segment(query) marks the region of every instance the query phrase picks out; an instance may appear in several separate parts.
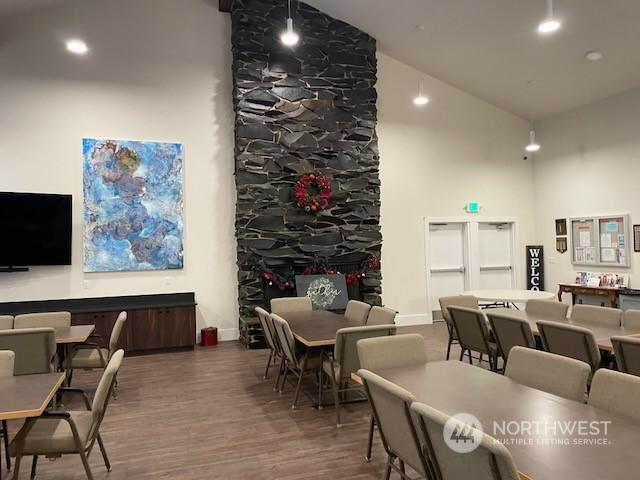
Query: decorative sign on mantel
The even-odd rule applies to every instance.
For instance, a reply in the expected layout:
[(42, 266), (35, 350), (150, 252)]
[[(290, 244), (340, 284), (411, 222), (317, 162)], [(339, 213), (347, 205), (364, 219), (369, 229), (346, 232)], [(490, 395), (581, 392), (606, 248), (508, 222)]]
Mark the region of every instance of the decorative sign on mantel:
[(527, 290), (540, 291), (544, 291), (544, 269), (543, 246), (526, 246), (527, 256), (526, 260), (527, 272)]

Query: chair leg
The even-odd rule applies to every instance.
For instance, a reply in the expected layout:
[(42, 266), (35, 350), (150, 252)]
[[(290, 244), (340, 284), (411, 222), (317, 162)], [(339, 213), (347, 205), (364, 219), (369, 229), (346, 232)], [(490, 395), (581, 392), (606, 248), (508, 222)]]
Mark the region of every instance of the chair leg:
[(279, 384), (281, 376), (283, 371), (285, 359), (282, 357), (278, 371), (278, 373), (275, 384), (273, 389), (274, 391), (278, 391)]
[(368, 436), (368, 441), (367, 452), (365, 458), (367, 462), (370, 462), (372, 457), (372, 447), (373, 439), (375, 424), (375, 419), (373, 415), (374, 414), (371, 414), (370, 419), (370, 426)]
[(450, 358), (451, 348), (453, 341), (453, 339), (451, 335), (449, 335), (448, 345), (447, 347), (446, 360), (449, 360)]
[(279, 389), (279, 393), (282, 394), (283, 392), (284, 387), (286, 383), (286, 379), (289, 371), (289, 367), (286, 361), (284, 364), (284, 369), (283, 373), (282, 382)]
[(460, 351), (459, 361), (462, 361), (464, 357), (465, 349), (461, 347), (461, 353)]
[(34, 455), (32, 461), (31, 471), (31, 475), (30, 476), (31, 480), (35, 479), (36, 475), (36, 473), (38, 457), (37, 455)]
[(72, 383), (73, 369), (68, 369), (67, 380), (67, 386), (70, 387)]
[(306, 368), (308, 360), (309, 350), (307, 349), (301, 365), (297, 384), (291, 409), (295, 409), (296, 408), (300, 390), (302, 381)]
[(273, 355), (273, 351), (270, 350), (269, 356), (265, 371), (263, 378), (263, 379), (267, 379), (269, 370), (272, 360)]
[(9, 437), (7, 424), (6, 420), (3, 420), (2, 423), (2, 429), (1, 427), (2, 432), (4, 445), (7, 470), (11, 470), (11, 461), (9, 453)]
[(22, 458), (22, 454), (21, 451), (16, 453), (15, 462), (13, 473), (13, 477), (11, 477), (15, 480), (19, 480), (20, 467)]
[(392, 468), (391, 465), (394, 459), (389, 455), (387, 460), (384, 477), (384, 480), (388, 480), (390, 479), (391, 471)]
[(471, 350), (467, 350), (468, 357), (469, 363), (469, 364), (473, 365)]
[(401, 473), (403, 473), (402, 474), (403, 479), (406, 474), (405, 465), (405, 464), (403, 460), (399, 460), (399, 464)]
[(79, 454), (81, 458), (85, 471), (88, 480), (93, 480), (93, 475), (86, 456), (84, 451), (80, 445), (79, 452)]
[(97, 441), (104, 461), (107, 471), (110, 472), (111, 470), (111, 466), (108, 458), (107, 453), (105, 448), (100, 434), (98, 433), (97, 437)]
[(339, 428), (341, 427), (340, 420), (340, 409), (339, 388), (337, 383), (333, 375), (331, 375), (331, 380), (334, 400), (334, 404), (336, 413), (336, 427)]
[(318, 410), (322, 410), (323, 408), (323, 380), (324, 382), (323, 374), (323, 370), (321, 367), (318, 372)]

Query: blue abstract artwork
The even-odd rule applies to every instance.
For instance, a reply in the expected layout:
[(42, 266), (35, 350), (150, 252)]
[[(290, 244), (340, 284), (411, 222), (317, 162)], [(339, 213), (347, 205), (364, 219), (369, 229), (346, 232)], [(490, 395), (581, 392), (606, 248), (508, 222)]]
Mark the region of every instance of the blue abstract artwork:
[(97, 272), (178, 269), (183, 268), (183, 194), (182, 190), (183, 168), (183, 149), (181, 144), (84, 138), (83, 142), (84, 242), (84, 272)]

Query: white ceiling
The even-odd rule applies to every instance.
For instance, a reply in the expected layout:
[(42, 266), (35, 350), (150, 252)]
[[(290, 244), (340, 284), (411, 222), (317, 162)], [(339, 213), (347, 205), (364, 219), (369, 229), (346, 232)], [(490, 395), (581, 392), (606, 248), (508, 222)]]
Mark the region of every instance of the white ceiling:
[[(305, 0), (306, 2), (335, 17), (350, 23), (376, 37), (383, 52), (424, 72), (524, 118), (540, 119), (640, 86), (640, 0), (554, 0), (556, 15), (563, 20), (563, 28), (553, 35), (542, 37), (536, 33), (536, 27), (545, 10), (545, 0)], [(0, 16), (31, 10), (71, 0), (0, 0)], [(585, 61), (584, 54), (591, 49), (604, 52), (604, 59), (596, 63)], [(417, 25), (425, 26), (423, 30), (416, 29)]]
[[(535, 30), (545, 11), (545, 0), (304, 0), (320, 10), (356, 26), (377, 38), (381, 51), (424, 72), (524, 118), (540, 119), (640, 86), (640, 0), (554, 0), (555, 14), (563, 20), (563, 29), (549, 36), (540, 36)], [(597, 63), (588, 62), (583, 55), (590, 50), (600, 50), (605, 58)], [(418, 24), (424, 26), (424, 30), (415, 29)]]

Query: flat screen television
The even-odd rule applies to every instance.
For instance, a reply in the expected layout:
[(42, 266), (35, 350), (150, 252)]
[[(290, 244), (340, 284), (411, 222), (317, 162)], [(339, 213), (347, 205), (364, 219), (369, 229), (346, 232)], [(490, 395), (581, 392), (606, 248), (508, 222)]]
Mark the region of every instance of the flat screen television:
[(72, 200), (72, 195), (0, 192), (0, 267), (55, 265), (71, 265)]

